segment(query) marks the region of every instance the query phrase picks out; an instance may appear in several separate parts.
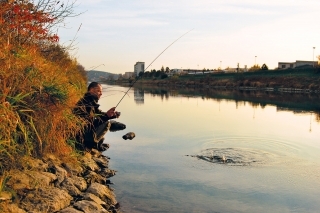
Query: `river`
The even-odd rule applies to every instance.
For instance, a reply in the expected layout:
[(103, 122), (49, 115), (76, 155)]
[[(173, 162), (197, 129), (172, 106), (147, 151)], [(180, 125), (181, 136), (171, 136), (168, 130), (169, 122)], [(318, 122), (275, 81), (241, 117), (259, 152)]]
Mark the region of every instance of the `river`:
[[(111, 169), (117, 170), (116, 176), (110, 178), (121, 206), (122, 211), (131, 213), (146, 212), (259, 212), (320, 212), (320, 144), (319, 99), (318, 95), (298, 94), (278, 94), (263, 92), (172, 90), (153, 88), (132, 88), (116, 109), (122, 113), (118, 121), (126, 124), (127, 128), (123, 131), (107, 133), (105, 141), (110, 147), (105, 154), (109, 156)], [(106, 110), (117, 104), (128, 88), (117, 86), (103, 85), (103, 97), (100, 101), (102, 110)], [(133, 140), (123, 140), (121, 136), (130, 131), (135, 132), (136, 136)]]

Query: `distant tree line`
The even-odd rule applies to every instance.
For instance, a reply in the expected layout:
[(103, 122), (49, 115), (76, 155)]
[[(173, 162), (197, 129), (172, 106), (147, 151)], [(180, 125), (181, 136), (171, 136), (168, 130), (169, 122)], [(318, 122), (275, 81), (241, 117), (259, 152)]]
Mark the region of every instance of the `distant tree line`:
[(170, 69), (171, 68), (167, 67), (165, 69), (163, 65), (160, 70), (151, 69), (150, 71), (141, 72), (139, 73), (139, 77), (146, 78), (158, 78), (162, 79), (167, 78), (169, 73), (170, 73)]

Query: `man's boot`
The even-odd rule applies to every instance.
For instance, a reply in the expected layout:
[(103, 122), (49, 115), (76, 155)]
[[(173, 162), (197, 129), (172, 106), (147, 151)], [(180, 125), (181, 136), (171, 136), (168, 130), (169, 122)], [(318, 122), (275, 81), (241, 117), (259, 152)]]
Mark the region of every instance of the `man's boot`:
[(104, 142), (104, 138), (103, 138), (98, 142), (97, 146), (97, 150), (100, 151), (105, 151), (110, 147), (109, 144), (102, 143)]
[(109, 130), (112, 132), (113, 132), (125, 129), (126, 127), (126, 125), (122, 123), (112, 120), (110, 122), (111, 125)]

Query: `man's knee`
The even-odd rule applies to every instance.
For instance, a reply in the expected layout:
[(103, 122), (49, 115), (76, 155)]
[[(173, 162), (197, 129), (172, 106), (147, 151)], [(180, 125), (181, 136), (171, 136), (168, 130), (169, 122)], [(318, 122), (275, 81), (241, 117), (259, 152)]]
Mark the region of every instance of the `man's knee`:
[(113, 132), (116, 131), (122, 130), (126, 128), (126, 125), (122, 123), (112, 120), (113, 121), (110, 121), (111, 126), (110, 126), (109, 130)]

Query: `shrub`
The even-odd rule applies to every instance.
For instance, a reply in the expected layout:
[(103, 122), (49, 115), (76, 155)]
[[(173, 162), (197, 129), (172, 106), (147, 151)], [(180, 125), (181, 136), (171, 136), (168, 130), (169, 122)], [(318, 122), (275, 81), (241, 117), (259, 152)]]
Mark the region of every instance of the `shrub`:
[[(84, 122), (72, 114), (72, 110), (78, 100), (86, 89), (86, 78), (82, 68), (77, 61), (69, 56), (66, 50), (57, 43), (55, 39), (50, 39), (52, 35), (47, 27), (54, 22), (49, 20), (52, 14), (38, 11), (38, 16), (28, 16), (31, 21), (26, 18), (30, 9), (34, 10), (34, 6), (29, 1), (0, 1), (0, 102), (0, 167), (7, 167), (14, 166), (13, 162), (18, 163), (23, 156), (41, 156), (47, 153), (54, 153), (59, 156), (68, 155), (73, 151), (71, 141), (82, 128)], [(38, 26), (37, 30), (23, 33), (29, 27), (28, 23), (32, 23)], [(16, 24), (19, 17), (20, 33), (16, 32), (16, 28), (10, 28)], [(41, 29), (48, 30), (42, 33)]]

